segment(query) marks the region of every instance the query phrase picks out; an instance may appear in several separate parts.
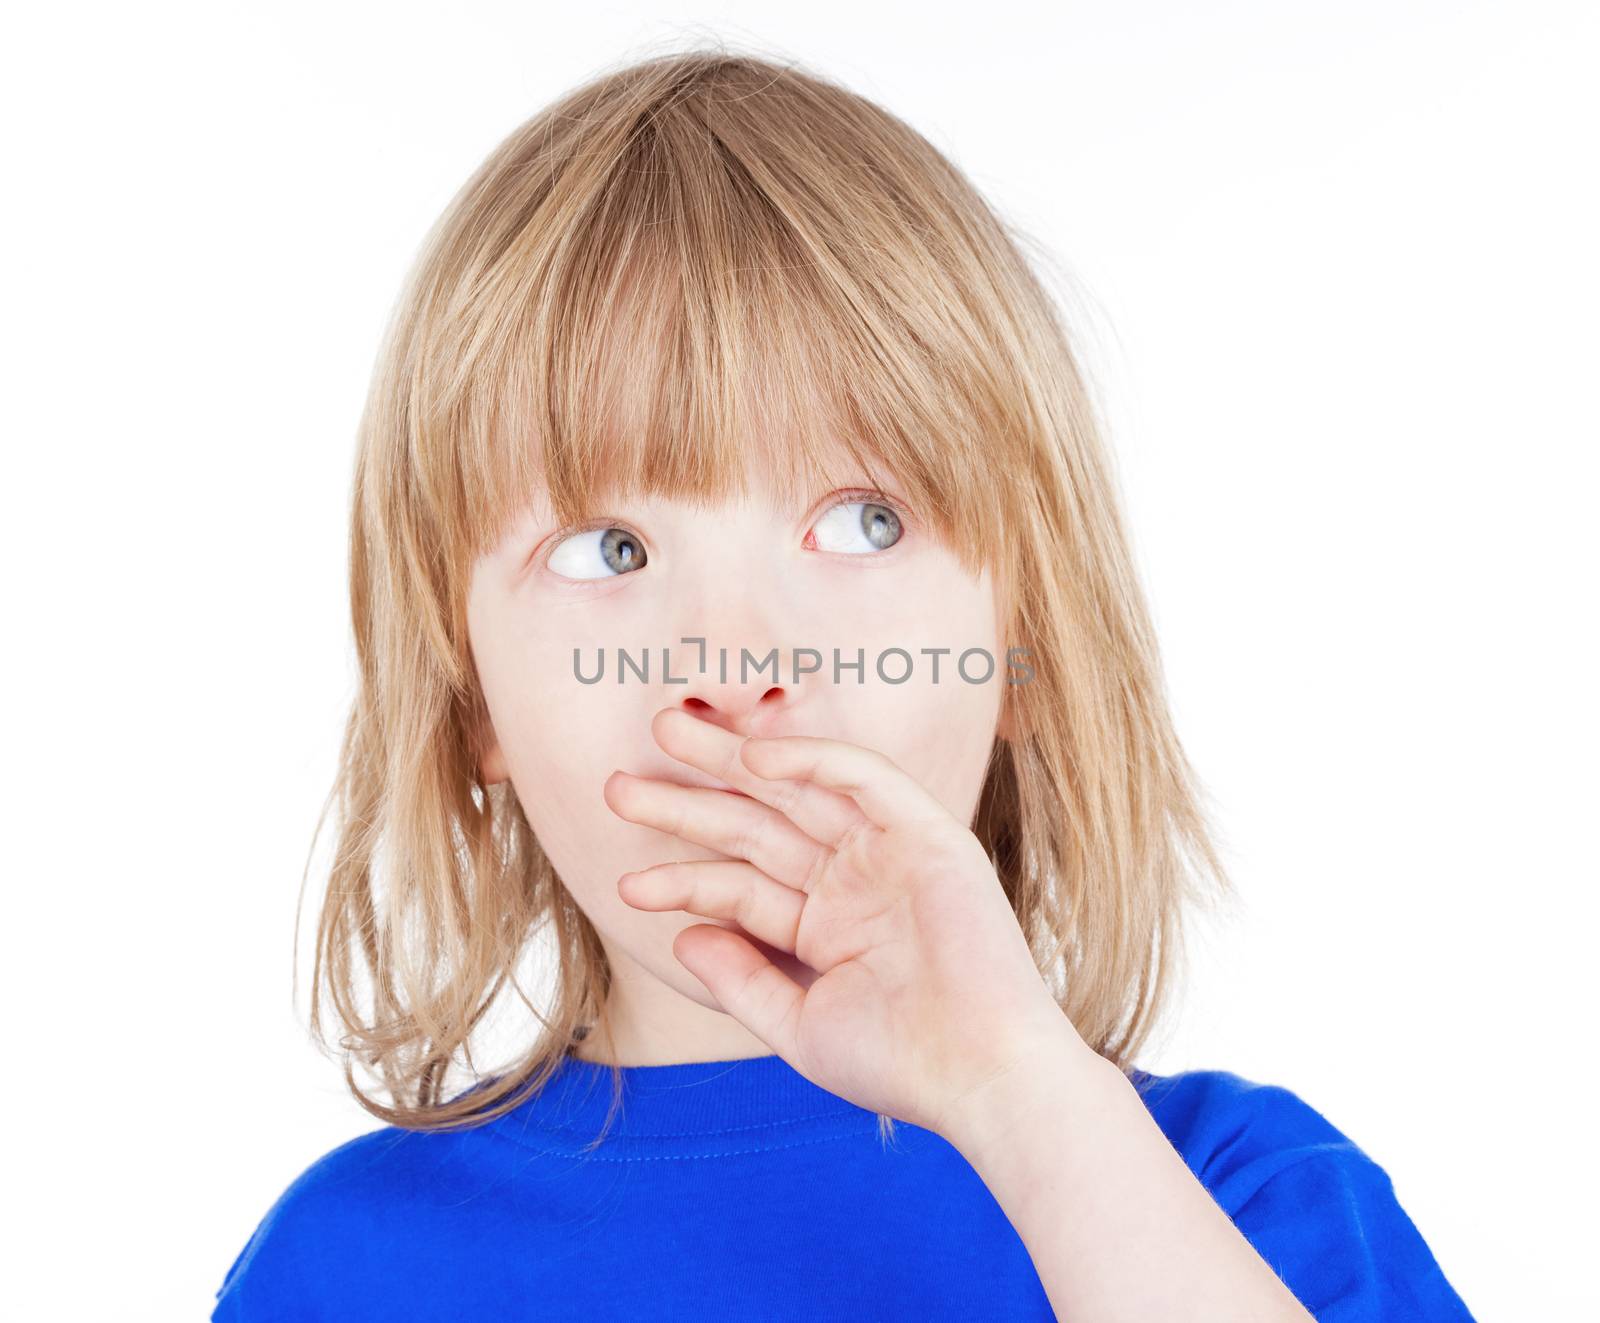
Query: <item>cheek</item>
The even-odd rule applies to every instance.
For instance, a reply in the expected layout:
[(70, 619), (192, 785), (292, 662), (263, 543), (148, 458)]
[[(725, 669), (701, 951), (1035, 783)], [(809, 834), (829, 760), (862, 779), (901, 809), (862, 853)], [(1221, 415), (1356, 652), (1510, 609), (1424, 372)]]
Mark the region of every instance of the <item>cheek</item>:
[(559, 844), (566, 836), (595, 832), (599, 813), (608, 811), (599, 795), (599, 787), (616, 763), (610, 762), (603, 715), (614, 708), (597, 689), (579, 685), (572, 675), (570, 647), (535, 635), (517, 611), (481, 611), (469, 620), (477, 672), (496, 738), (528, 822), (556, 860)]
[[(998, 641), (991, 601), (986, 599), (952, 603), (947, 596), (944, 610), (932, 619), (896, 617), (892, 628), (875, 630), (865, 644), (865, 682), (857, 684), (853, 672), (843, 672), (834, 696), (840, 709), (837, 726), (844, 738), (882, 751), (933, 794), (956, 818), (970, 825), (996, 737), (1007, 677), (1005, 651)], [(891, 680), (910, 673), (904, 683), (891, 683), (875, 672), (875, 658), (883, 655), (883, 672)], [(948, 649), (935, 656), (921, 649)]]
[[(632, 694), (618, 694), (616, 684), (585, 686), (574, 680), (570, 660), (558, 674), (543, 666), (527, 665), (501, 690), (499, 707), (493, 709), (498, 737), (525, 811), (534, 827), (571, 821), (591, 831), (617, 821), (601, 797), (603, 783), (615, 769), (628, 766), (625, 712), (630, 699), (636, 702), (645, 691), (636, 685)], [(645, 716), (637, 716), (632, 724), (640, 730), (647, 729)]]
[[(862, 713), (863, 743), (875, 745), (932, 794), (957, 819), (970, 826), (1000, 723), (1000, 680), (970, 684), (955, 671), (955, 656), (941, 657), (939, 683), (909, 683), (890, 690), (880, 685), (865, 692), (874, 695), (868, 710)], [(967, 672), (976, 679), (987, 669), (987, 660), (973, 655)]]
[(574, 749), (574, 733), (581, 732), (603, 705), (595, 690), (601, 687), (580, 685), (573, 672), (573, 648), (586, 646), (583, 637), (565, 638), (560, 613), (549, 613), (541, 623), (534, 609), (509, 597), (482, 606), (468, 618), (478, 674), (497, 736), (509, 753), (520, 747), (526, 763), (531, 752)]

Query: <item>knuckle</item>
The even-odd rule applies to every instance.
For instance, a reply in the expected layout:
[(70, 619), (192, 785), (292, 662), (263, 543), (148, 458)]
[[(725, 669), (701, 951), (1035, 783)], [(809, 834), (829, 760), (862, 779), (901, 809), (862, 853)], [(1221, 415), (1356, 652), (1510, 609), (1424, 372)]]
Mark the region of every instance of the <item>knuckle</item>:
[(756, 925), (759, 921), (756, 912), (757, 908), (754, 893), (747, 888), (739, 892), (731, 907), (733, 917), (750, 933), (756, 934)]
[(791, 781), (781, 785), (777, 790), (775, 797), (777, 801), (776, 808), (786, 816), (791, 816), (793, 811), (798, 805), (805, 793), (805, 789), (802, 783)]
[(730, 852), (735, 858), (746, 859), (751, 858), (754, 852), (759, 845), (764, 828), (764, 824), (761, 820), (740, 822), (731, 833)]
[(859, 843), (873, 826), (870, 820), (863, 818), (846, 829), (833, 848), (833, 854), (844, 854), (857, 847)]
[(816, 889), (835, 855), (836, 849), (825, 846), (821, 846), (814, 852), (811, 863), (799, 890), (808, 895)]

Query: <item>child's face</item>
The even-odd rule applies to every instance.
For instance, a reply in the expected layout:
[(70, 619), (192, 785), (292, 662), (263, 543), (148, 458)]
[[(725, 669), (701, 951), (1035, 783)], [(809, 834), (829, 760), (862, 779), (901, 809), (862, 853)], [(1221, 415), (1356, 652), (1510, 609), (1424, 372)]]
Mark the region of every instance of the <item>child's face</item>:
[[(705, 784), (705, 775), (665, 754), (650, 734), (651, 717), (671, 704), (739, 734), (824, 736), (878, 749), (914, 776), (962, 822), (971, 825), (999, 722), (1007, 672), (1001, 608), (987, 570), (974, 579), (891, 487), (899, 528), (865, 492), (840, 487), (802, 508), (778, 508), (774, 497), (707, 508), (666, 501), (615, 502), (605, 507), (605, 527), (559, 536), (544, 496), (473, 569), (467, 627), (493, 730), (485, 733), (484, 780), (510, 779), (530, 825), (577, 903), (599, 931), (616, 978), (632, 998), (663, 993), (646, 975), (715, 1013), (709, 994), (671, 953), (676, 932), (707, 919), (681, 911), (645, 912), (625, 904), (615, 888), (619, 875), (663, 861), (723, 857), (709, 847), (630, 822), (611, 810), (601, 789), (615, 770)], [(642, 668), (648, 652), (648, 680), (617, 664), (622, 649)], [(864, 662), (834, 675), (835, 648), (841, 663)], [(778, 667), (756, 668), (776, 648)], [(741, 648), (752, 655), (741, 675)]]

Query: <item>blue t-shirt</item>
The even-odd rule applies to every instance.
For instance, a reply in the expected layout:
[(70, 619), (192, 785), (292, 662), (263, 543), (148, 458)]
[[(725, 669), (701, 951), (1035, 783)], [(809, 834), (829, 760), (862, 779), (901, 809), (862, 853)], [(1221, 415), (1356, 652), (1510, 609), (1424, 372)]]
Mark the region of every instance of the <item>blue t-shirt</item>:
[[(899, 1121), (887, 1146), (879, 1139), (876, 1115), (819, 1088), (778, 1056), (623, 1069), (625, 1101), (600, 1147), (588, 1151), (613, 1101), (610, 1068), (567, 1056), (546, 1088), (497, 1120), (459, 1131), (374, 1130), (332, 1150), (299, 1175), (265, 1215), (218, 1289), (213, 1323), (288, 1323), (301, 1320), (696, 1320), (1050, 1320), (1055, 1317), (1024, 1244), (976, 1173), (955, 1148), (933, 1132)], [(1470, 1323), (1471, 1317), (1398, 1200), (1387, 1173), (1295, 1093), (1215, 1070), (1130, 1075), (1153, 1118), (1199, 1180), (1319, 1323)]]

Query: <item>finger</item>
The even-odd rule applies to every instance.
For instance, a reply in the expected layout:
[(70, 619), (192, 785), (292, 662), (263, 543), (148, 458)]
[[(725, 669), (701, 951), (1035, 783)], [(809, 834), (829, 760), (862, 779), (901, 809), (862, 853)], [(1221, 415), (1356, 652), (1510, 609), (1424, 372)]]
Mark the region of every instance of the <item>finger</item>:
[(675, 861), (624, 874), (618, 881), (619, 894), (630, 906), (653, 911), (681, 909), (700, 916), (736, 920), (744, 930), (775, 948), (794, 954), (805, 897), (802, 893), (770, 877), (749, 863), (737, 860), (714, 861)]
[(660, 746), (674, 758), (707, 773), (782, 813), (813, 839), (832, 846), (865, 821), (865, 815), (852, 798), (804, 781), (780, 782), (753, 774), (739, 758), (743, 737), (679, 708), (664, 708), (652, 720), (652, 735)]
[(624, 819), (708, 846), (732, 859), (746, 859), (772, 878), (797, 889), (803, 888), (826, 861), (827, 847), (808, 836), (782, 814), (757, 801), (714, 789), (682, 786), (653, 778), (640, 777), (618, 770), (606, 782), (603, 794), (610, 808)]
[(723, 1009), (793, 1065), (798, 1061), (797, 1028), (806, 992), (743, 936), (715, 925), (692, 925), (679, 932), (673, 943), (675, 957), (701, 981)]
[(815, 784), (849, 797), (869, 820), (883, 829), (910, 828), (953, 819), (948, 810), (922, 785), (881, 752), (847, 742), (808, 736), (752, 737), (741, 746), (740, 755), (744, 765), (758, 776)]

